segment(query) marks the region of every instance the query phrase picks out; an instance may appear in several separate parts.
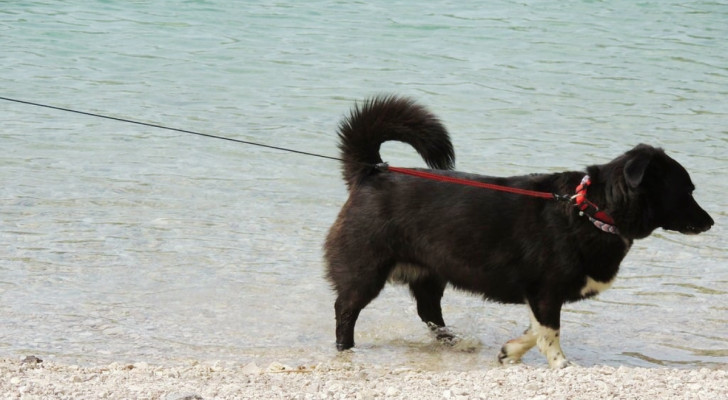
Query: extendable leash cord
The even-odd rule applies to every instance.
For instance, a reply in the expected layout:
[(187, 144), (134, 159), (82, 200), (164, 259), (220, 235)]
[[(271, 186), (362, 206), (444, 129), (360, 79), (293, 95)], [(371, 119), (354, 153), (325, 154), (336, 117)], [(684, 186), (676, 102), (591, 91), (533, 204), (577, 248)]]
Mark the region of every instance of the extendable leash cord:
[(49, 105), (0, 96), (0, 100), (56, 110), (78, 114), (105, 119), (155, 128), (173, 131), (200, 136), (204, 137), (217, 139), (266, 148), (321, 158), (339, 161), (343, 161), (342, 159), (325, 155), (276, 146), (220, 136), (156, 124), (143, 122), (129, 119), (116, 117), (95, 113), (81, 111), (73, 109)]

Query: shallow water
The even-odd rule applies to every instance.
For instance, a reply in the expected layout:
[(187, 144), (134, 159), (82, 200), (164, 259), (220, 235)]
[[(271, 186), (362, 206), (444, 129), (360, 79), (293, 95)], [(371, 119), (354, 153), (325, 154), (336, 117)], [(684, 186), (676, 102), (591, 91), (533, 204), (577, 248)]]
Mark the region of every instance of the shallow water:
[[(728, 7), (712, 2), (494, 2), (486, 7), (473, 2), (411, 4), (407, 2), (255, 2), (189, 1), (181, 3), (67, 2), (8, 2), (0, 12), (1, 95), (336, 156), (335, 128), (354, 100), (381, 92), (414, 96), (440, 116), (452, 134), (460, 170), (499, 175), (576, 169), (610, 160), (641, 141), (663, 147), (692, 173), (698, 200), (717, 222), (711, 232), (691, 237), (660, 231), (634, 245), (613, 288), (597, 299), (568, 306), (563, 315), (563, 344), (567, 355), (580, 364), (696, 367), (728, 364), (728, 251), (725, 246), (727, 161)], [(389, 287), (362, 313), (357, 328), (357, 350), (337, 355), (333, 345), (333, 295), (323, 276), (321, 243), (346, 195), (336, 162), (7, 102), (0, 107), (0, 245), (0, 356), (37, 355), (42, 358), (89, 364), (123, 361), (173, 363), (188, 359), (305, 364), (336, 360), (433, 369), (472, 369), (492, 366), (501, 344), (522, 332), (528, 318), (525, 308), (484, 303), (477, 297), (448, 290), (443, 305), (446, 321), (478, 347), (471, 353), (446, 350), (433, 343), (404, 287)], [(413, 150), (403, 145), (386, 144), (384, 158), (398, 166), (422, 165)], [(545, 363), (534, 351), (524, 359), (531, 364)]]

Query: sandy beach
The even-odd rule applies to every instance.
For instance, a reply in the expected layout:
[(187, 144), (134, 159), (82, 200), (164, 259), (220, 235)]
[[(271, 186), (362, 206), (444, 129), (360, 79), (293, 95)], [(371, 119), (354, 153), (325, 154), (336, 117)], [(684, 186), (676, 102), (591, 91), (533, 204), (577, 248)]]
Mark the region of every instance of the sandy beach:
[(24, 359), (0, 359), (0, 397), (4, 399), (84, 399), (88, 398), (188, 400), (205, 399), (660, 399), (728, 399), (728, 371), (724, 369), (655, 369), (623, 367), (574, 367), (553, 371), (546, 368), (523, 365), (466, 372), (452, 371), (426, 371), (403, 368), (393, 370), (377, 366), (353, 366), (349, 364), (304, 366), (290, 366), (274, 363), (268, 365), (221, 363), (190, 363), (174, 366), (156, 366), (145, 363), (126, 364), (114, 363), (105, 366), (85, 367), (38, 361), (32, 357)]

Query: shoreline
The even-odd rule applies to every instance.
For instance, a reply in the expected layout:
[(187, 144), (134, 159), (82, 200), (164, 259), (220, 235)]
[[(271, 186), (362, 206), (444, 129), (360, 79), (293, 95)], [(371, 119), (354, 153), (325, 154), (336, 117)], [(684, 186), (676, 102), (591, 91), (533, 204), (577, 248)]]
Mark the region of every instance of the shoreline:
[(473, 371), (428, 371), (404, 368), (352, 365), (348, 363), (293, 367), (274, 362), (267, 366), (218, 362), (212, 363), (190, 362), (175, 366), (157, 366), (142, 362), (132, 364), (112, 363), (106, 366), (85, 367), (49, 362), (38, 362), (30, 356), (23, 360), (0, 358), (0, 394), (7, 399), (45, 399), (124, 398), (178, 400), (219, 399), (507, 399), (606, 399), (610, 398), (709, 399), (728, 398), (728, 368), (673, 369), (669, 368), (607, 367), (569, 367), (559, 370), (521, 365)]

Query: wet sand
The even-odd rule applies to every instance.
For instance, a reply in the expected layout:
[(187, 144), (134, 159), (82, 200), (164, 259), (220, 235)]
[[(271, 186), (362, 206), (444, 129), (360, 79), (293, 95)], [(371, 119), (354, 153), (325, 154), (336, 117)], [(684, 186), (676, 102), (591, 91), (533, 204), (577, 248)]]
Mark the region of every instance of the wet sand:
[(507, 399), (728, 399), (728, 368), (678, 369), (615, 367), (570, 367), (555, 371), (546, 368), (523, 365), (465, 372), (455, 371), (426, 371), (403, 368), (391, 369), (378, 366), (354, 366), (350, 364), (339, 364), (307, 366), (288, 366), (277, 363), (267, 365), (223, 363), (190, 363), (174, 366), (156, 366), (145, 363), (126, 364), (114, 363), (106, 366), (86, 367), (48, 362), (37, 362), (32, 358), (24, 360), (0, 359), (0, 397), (10, 399), (83, 399), (87, 398), (191, 400), (202, 399)]

